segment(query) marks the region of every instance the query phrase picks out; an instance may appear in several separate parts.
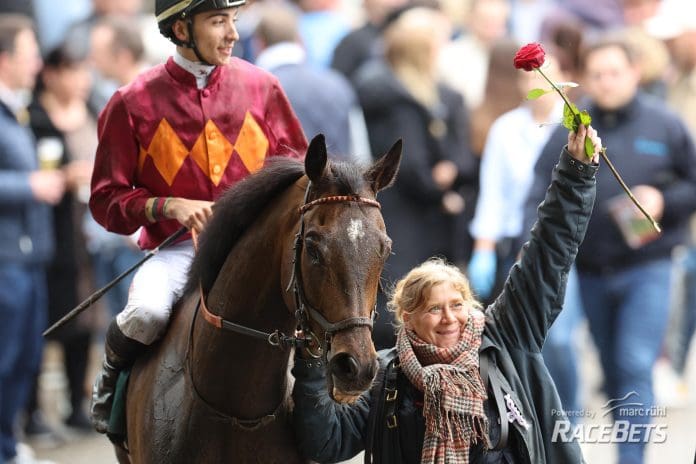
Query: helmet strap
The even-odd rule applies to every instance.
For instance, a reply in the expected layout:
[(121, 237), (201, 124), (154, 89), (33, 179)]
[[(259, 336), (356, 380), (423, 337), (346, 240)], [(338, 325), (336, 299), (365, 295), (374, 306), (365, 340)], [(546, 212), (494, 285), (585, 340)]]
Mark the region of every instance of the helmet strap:
[(186, 46), (192, 49), (194, 53), (200, 62), (205, 65), (212, 66), (212, 63), (210, 63), (205, 59), (203, 57), (198, 48), (194, 37), (193, 26), (193, 21), (191, 16), (186, 19), (187, 30), (188, 28), (189, 40)]

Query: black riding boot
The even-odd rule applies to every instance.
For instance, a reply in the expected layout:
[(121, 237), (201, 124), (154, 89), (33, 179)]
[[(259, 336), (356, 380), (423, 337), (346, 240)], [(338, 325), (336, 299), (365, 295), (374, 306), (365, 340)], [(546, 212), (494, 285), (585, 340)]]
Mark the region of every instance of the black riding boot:
[(105, 353), (101, 372), (96, 378), (93, 388), (90, 410), (92, 423), (97, 432), (106, 433), (110, 417), (114, 393), (119, 374), (124, 369), (132, 365), (137, 357), (147, 346), (138, 341), (129, 338), (123, 334), (114, 318), (106, 332)]

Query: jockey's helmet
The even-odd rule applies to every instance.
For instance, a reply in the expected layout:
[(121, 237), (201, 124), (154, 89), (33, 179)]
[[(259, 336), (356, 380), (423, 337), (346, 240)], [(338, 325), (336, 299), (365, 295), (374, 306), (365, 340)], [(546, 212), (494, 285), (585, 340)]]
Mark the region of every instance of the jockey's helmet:
[(184, 43), (178, 39), (172, 31), (172, 27), (176, 20), (185, 20), (189, 25), (189, 30), (192, 31), (192, 26), (191, 17), (199, 12), (237, 7), (245, 4), (247, 0), (156, 0), (155, 9), (155, 14), (161, 34), (166, 37), (177, 45), (183, 46), (197, 50), (191, 33), (189, 43)]

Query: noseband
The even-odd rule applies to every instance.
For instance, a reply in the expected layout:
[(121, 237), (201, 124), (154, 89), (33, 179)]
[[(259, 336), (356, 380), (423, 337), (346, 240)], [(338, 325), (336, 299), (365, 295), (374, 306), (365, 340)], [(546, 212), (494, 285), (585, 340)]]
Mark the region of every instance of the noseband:
[[(368, 327), (372, 329), (376, 312), (374, 307), (370, 317), (353, 317), (344, 319), (334, 323), (330, 322), (317, 310), (309, 303), (305, 295), (301, 269), (301, 257), (304, 241), (305, 223), (304, 214), (313, 207), (330, 203), (339, 203), (352, 202), (380, 208), (380, 204), (375, 200), (354, 195), (340, 195), (321, 197), (312, 201), (308, 201), (312, 185), (311, 180), (306, 187), (303, 203), (299, 210), (300, 216), (299, 229), (296, 235), (293, 247), (294, 251), (292, 274), (286, 291), (293, 290), (297, 328), (303, 333), (300, 337), (286, 335), (279, 330), (269, 333), (264, 332), (235, 323), (213, 314), (207, 308), (202, 288), (199, 307), (205, 320), (216, 328), (264, 340), (271, 345), (283, 349), (293, 346), (297, 348), (305, 348), (307, 353), (314, 358), (322, 357), (326, 362), (332, 338), (337, 332), (357, 327)], [(315, 322), (324, 332), (324, 339), (320, 340), (310, 327), (310, 321)]]

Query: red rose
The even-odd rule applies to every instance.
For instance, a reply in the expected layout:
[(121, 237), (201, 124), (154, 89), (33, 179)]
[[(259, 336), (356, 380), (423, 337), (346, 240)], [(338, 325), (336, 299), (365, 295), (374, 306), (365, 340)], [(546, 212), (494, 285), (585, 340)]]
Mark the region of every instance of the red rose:
[(542, 66), (545, 60), (545, 52), (542, 46), (537, 43), (531, 43), (522, 47), (516, 54), (514, 58), (514, 67), (518, 69), (523, 69), (526, 71), (531, 71)]

